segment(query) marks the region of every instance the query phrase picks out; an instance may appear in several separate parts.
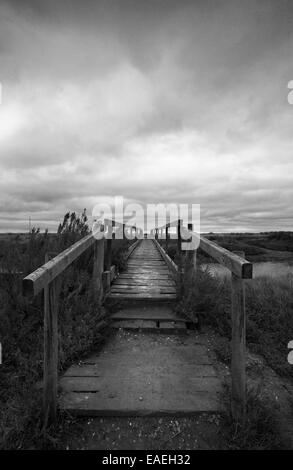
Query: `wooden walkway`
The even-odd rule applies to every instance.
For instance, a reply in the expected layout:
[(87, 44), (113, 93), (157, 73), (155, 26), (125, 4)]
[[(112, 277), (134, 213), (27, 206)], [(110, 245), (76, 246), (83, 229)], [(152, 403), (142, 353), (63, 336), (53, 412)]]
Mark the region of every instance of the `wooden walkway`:
[(187, 335), (186, 319), (178, 317), (173, 311), (172, 304), (176, 298), (176, 286), (173, 275), (153, 240), (141, 240), (129, 257), (126, 270), (113, 282), (109, 298), (124, 301), (119, 311), (111, 315), (112, 325), (115, 332), (100, 354), (94, 354), (90, 357), (69, 368), (59, 383), (61, 388), (60, 407), (78, 415), (95, 416), (106, 415), (110, 416), (163, 415), (190, 415), (202, 412), (214, 412), (220, 410), (219, 393), (222, 387), (206, 348), (195, 336)]
[(176, 299), (176, 286), (171, 272), (162, 257), (154, 242), (150, 239), (144, 239), (139, 243), (130, 256), (127, 263), (127, 269), (112, 283), (111, 292), (109, 298), (113, 299), (130, 300), (143, 300), (166, 301), (171, 301)]

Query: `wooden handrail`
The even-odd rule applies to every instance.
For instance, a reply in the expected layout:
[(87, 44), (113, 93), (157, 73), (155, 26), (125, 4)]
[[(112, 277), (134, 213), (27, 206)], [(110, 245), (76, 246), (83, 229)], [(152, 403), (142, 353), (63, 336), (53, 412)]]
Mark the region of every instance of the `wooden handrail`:
[(133, 244), (132, 243), (128, 249), (126, 256), (126, 261), (129, 258), (132, 253), (137, 247), (138, 245), (141, 241), (139, 238), (138, 240), (136, 240)]
[(59, 275), (88, 248), (94, 244), (96, 240), (92, 233), (91, 233), (80, 240), (59, 254), (23, 279), (23, 289), (25, 294), (30, 294), (35, 296)]
[[(248, 261), (242, 257), (237, 254), (232, 252), (209, 240), (203, 236), (193, 231), (188, 229), (182, 225), (180, 225), (180, 237), (177, 238), (181, 244), (182, 239), (187, 240), (193, 237), (198, 240), (200, 237), (199, 244), (200, 248), (210, 256), (219, 262), (220, 264), (228, 269), (237, 276), (243, 279), (251, 279), (253, 276), (253, 265)], [(174, 221), (165, 225), (153, 230), (159, 230), (173, 226), (173, 227), (178, 226), (178, 221)]]
[(219, 262), (220, 264), (228, 269), (237, 276), (243, 279), (251, 279), (253, 275), (253, 267), (252, 263), (248, 261), (241, 256), (228, 250), (200, 235), (195, 232), (189, 230), (184, 227), (181, 227), (181, 238), (183, 234), (185, 240), (192, 237), (193, 235), (196, 239), (200, 238), (200, 248), (210, 256)]

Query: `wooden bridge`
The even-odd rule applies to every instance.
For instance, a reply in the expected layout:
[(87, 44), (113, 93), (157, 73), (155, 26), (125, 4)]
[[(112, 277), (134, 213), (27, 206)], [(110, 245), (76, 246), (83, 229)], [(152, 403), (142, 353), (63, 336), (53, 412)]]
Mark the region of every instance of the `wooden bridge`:
[(132, 300), (136, 299), (143, 300), (169, 301), (176, 299), (177, 295), (176, 283), (166, 263), (161, 254), (156, 241), (144, 239), (136, 246), (128, 261), (126, 270), (119, 275), (114, 281), (111, 287), (111, 292), (109, 296), (111, 299)]
[[(196, 256), (198, 234), (192, 232), (192, 227), (184, 228), (180, 220), (162, 227), (154, 229), (147, 240), (142, 231), (134, 230), (134, 240), (128, 251), (126, 269), (119, 274), (111, 262), (112, 244), (116, 242), (113, 227), (119, 225), (111, 222), (112, 231), (102, 226), (94, 233), (88, 235), (46, 263), (23, 280), (24, 292), (35, 296), (44, 289), (44, 423), (55, 421), (58, 402), (60, 407), (77, 414), (90, 415), (125, 415), (130, 416), (142, 414), (189, 414), (221, 410), (221, 382), (208, 349), (197, 332), (182, 341), (182, 333), (187, 332), (190, 325), (186, 319), (174, 314), (175, 301), (187, 290), (182, 288), (182, 266), (177, 266), (170, 258), (157, 239), (164, 237), (166, 249), (171, 237), (169, 231), (171, 226), (176, 227), (177, 248), (181, 250), (182, 236), (194, 248), (185, 252), (185, 281), (188, 285), (188, 278), (192, 280)], [(58, 276), (87, 249), (94, 246), (94, 263), (93, 280), (96, 297), (99, 303), (116, 302), (119, 306), (118, 310), (107, 319), (118, 332), (111, 337), (100, 354), (95, 353), (89, 358), (71, 366), (58, 381)], [(200, 247), (212, 257), (231, 271), (232, 313), (232, 358), (231, 369), (232, 387), (231, 402), (232, 412), (236, 420), (244, 419), (246, 402), (245, 351), (245, 279), (252, 278), (252, 265), (244, 259), (243, 253), (233, 253), (200, 236)], [(171, 340), (164, 332), (175, 333)], [(144, 332), (160, 333), (156, 336), (143, 334)], [(122, 226), (123, 236), (129, 228)]]

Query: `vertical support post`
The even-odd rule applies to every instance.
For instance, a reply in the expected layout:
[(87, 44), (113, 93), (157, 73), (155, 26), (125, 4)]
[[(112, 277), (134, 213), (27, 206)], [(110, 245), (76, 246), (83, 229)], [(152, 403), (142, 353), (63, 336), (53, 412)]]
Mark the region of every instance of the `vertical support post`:
[(98, 303), (101, 304), (103, 296), (103, 280), (104, 258), (104, 239), (96, 240), (94, 247), (94, 260), (93, 275), (94, 289), (95, 297)]
[(181, 253), (181, 236), (180, 229), (182, 222), (182, 220), (180, 219), (178, 219), (177, 228), (177, 247), (178, 255), (182, 254)]
[(111, 267), (112, 249), (112, 238), (107, 238), (106, 243), (106, 248), (105, 265), (105, 269), (106, 271), (110, 271)]
[(105, 271), (102, 273), (103, 279), (103, 291), (108, 292), (109, 292), (111, 284), (110, 274), (112, 257), (112, 235), (111, 233), (111, 238), (107, 238), (106, 241), (105, 259), (104, 262)]
[[(232, 385), (231, 408), (233, 418), (238, 422), (242, 423), (245, 421), (246, 403), (246, 324), (245, 301), (245, 284), (242, 278), (239, 277), (232, 273), (231, 287), (232, 289), (231, 299), (232, 311), (232, 340), (231, 344), (232, 348), (231, 371)], [(236, 253), (244, 257), (244, 253)]]
[(178, 278), (179, 288), (179, 298), (181, 298), (183, 294), (183, 269), (181, 255), (181, 234), (180, 230), (182, 222), (182, 220), (180, 219), (178, 219), (177, 226), (177, 244), (178, 264), (178, 272), (179, 280)]
[(169, 232), (169, 228), (167, 224), (166, 229), (166, 238), (165, 243), (166, 253), (168, 250), (168, 246)]
[(115, 222), (116, 221), (112, 220), (112, 240), (115, 239)]
[[(57, 407), (57, 392), (58, 370), (58, 286), (59, 284), (58, 279), (55, 279), (45, 287), (44, 292), (44, 352), (43, 375), (43, 409), (44, 427), (55, 422), (56, 421)], [(49, 258), (46, 254), (46, 263)]]
[[(195, 250), (188, 250), (186, 251), (185, 260), (185, 272), (184, 285), (184, 289), (187, 295), (191, 293), (192, 285), (194, 277), (194, 274), (196, 266), (196, 257), (197, 251)], [(188, 226), (188, 230), (193, 230), (193, 224), (189, 223)]]
[(156, 228), (155, 231), (155, 239), (158, 240), (158, 228)]

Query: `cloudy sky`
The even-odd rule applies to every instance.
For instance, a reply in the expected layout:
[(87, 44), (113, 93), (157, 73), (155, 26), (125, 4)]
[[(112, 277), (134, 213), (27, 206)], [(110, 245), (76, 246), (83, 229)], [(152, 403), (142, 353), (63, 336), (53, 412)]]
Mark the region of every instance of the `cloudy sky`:
[(0, 231), (27, 231), (29, 216), (34, 225), (55, 230), (58, 222), (67, 210), (80, 212), (85, 206), (90, 213), (96, 202), (121, 194), (127, 201), (146, 203), (192, 203), (201, 205), (201, 225), (203, 231), (248, 231), (292, 229), (293, 173), (293, 106), (288, 103), (288, 82), (293, 79), (293, 2), (285, 0), (224, 1), (218, 0), (64, 0), (8, 1), (0, 0), (0, 79), (2, 86), (2, 101), (0, 107)]

